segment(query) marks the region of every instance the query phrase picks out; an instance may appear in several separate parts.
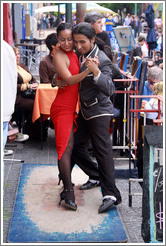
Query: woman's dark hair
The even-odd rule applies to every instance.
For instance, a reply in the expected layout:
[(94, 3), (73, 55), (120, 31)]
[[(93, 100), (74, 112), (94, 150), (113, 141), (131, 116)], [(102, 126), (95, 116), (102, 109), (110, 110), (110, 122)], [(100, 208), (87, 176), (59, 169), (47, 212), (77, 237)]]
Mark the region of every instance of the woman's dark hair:
[(113, 56), (111, 47), (105, 44), (103, 40), (97, 37), (96, 38), (96, 44), (98, 45), (99, 49), (103, 51), (109, 58), (112, 62), (113, 60)]
[(96, 36), (95, 30), (92, 25), (86, 22), (81, 22), (83, 23), (79, 23), (75, 28), (74, 27), (73, 34), (80, 34), (85, 35), (90, 41), (94, 36), (95, 38), (95, 43), (98, 45), (99, 49), (103, 51), (110, 59), (112, 62), (113, 58), (111, 49), (112, 48), (107, 45), (105, 45), (104, 41), (97, 37)]
[(72, 31), (73, 31), (73, 28), (71, 23), (62, 23), (58, 25), (57, 30), (57, 37), (58, 37), (60, 32), (64, 30), (68, 29)]
[(52, 45), (55, 46), (56, 46), (56, 45), (58, 42), (57, 38), (56, 33), (52, 33), (48, 35), (45, 41), (47, 47), (50, 51), (51, 52), (53, 50)]

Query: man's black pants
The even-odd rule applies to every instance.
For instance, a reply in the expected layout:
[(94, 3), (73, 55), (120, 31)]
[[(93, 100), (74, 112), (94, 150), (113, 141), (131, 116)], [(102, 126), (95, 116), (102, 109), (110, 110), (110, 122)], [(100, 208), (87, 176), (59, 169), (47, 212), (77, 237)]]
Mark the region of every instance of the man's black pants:
[[(77, 164), (91, 179), (100, 180), (102, 192), (102, 196), (110, 195), (115, 196), (118, 200), (121, 199), (120, 193), (115, 184), (115, 174), (113, 158), (112, 151), (112, 145), (109, 132), (111, 116), (103, 116), (94, 118), (89, 120), (85, 120), (80, 112), (77, 120), (78, 128), (75, 134), (74, 141), (74, 146), (72, 156), (72, 165)], [(88, 148), (90, 140), (93, 146), (94, 152), (98, 165), (94, 162), (92, 160), (88, 151)]]

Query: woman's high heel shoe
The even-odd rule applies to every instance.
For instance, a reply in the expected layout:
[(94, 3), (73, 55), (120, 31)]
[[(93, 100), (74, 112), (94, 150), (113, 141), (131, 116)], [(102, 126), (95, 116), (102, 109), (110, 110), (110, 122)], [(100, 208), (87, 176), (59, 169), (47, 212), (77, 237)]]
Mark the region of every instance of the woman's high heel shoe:
[(59, 205), (61, 205), (61, 201), (64, 200), (64, 189), (60, 194), (60, 200)]
[(69, 208), (75, 211), (77, 210), (77, 206), (74, 201), (73, 201), (69, 198), (67, 198), (67, 193), (69, 192), (73, 192), (74, 195), (74, 190), (73, 189), (67, 190), (68, 189), (64, 190), (60, 193), (60, 200), (59, 205), (61, 205), (61, 201), (64, 200), (65, 202), (65, 207)]
[(60, 185), (61, 180), (62, 180), (60, 176), (60, 174), (58, 175), (59, 177), (58, 185)]

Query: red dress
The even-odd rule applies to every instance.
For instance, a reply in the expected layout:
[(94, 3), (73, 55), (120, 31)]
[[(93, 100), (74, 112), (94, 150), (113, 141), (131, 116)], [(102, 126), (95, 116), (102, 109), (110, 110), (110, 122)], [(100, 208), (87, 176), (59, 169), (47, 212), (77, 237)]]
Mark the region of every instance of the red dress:
[[(68, 85), (63, 89), (59, 88), (55, 99), (52, 104), (50, 112), (51, 118), (53, 122), (55, 130), (55, 137), (56, 147), (58, 155), (58, 160), (60, 160), (67, 146), (73, 123), (76, 119), (76, 107), (78, 99), (78, 97), (79, 83), (77, 83), (73, 85)], [(79, 73), (79, 63), (77, 55), (72, 51), (66, 52), (63, 50), (69, 58), (70, 64), (68, 69), (72, 75), (75, 75)]]

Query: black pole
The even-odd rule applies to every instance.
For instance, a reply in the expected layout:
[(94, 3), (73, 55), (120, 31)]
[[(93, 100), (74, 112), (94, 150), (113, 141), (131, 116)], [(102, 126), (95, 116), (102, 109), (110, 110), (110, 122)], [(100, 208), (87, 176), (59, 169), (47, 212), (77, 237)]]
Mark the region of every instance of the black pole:
[(60, 4), (58, 4), (58, 26), (60, 23)]
[(12, 25), (13, 29), (12, 27), (12, 32), (14, 39), (14, 41), (16, 41), (15, 32), (15, 27), (14, 14), (14, 3), (12, 3)]
[(131, 184), (130, 180), (131, 176), (131, 132), (132, 134), (131, 124), (132, 120), (131, 122), (131, 113), (130, 109), (132, 109), (132, 104), (131, 100), (133, 99), (130, 98), (130, 94), (129, 96), (129, 207), (133, 206), (132, 205), (132, 201), (131, 188)]
[(72, 25), (72, 3), (66, 3), (66, 21), (67, 23), (71, 23)]

